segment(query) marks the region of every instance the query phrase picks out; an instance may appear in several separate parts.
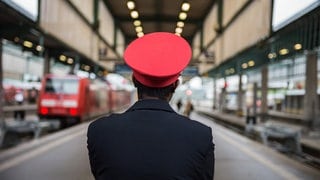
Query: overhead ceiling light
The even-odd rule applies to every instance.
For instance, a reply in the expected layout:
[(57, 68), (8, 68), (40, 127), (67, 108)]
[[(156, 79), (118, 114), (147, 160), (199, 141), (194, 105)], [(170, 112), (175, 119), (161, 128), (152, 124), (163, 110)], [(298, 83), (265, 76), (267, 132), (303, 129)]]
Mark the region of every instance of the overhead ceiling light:
[(66, 61), (66, 56), (62, 55), (59, 56), (60, 61)]
[(179, 15), (179, 19), (181, 20), (185, 20), (187, 17), (187, 13), (183, 12), (180, 12)]
[(85, 65), (84, 68), (85, 71), (89, 71), (90, 70), (90, 66), (89, 65)]
[(281, 55), (285, 55), (289, 53), (289, 50), (285, 48), (284, 48), (280, 50), (279, 53)]
[(236, 71), (235, 70), (234, 68), (230, 68), (226, 70), (225, 71), (226, 76), (227, 75), (232, 74)]
[(139, 17), (139, 13), (138, 12), (134, 10), (133, 12), (132, 10), (130, 14), (133, 19), (135, 19)]
[(255, 65), (255, 62), (252, 60), (251, 59), (248, 63), (248, 66), (251, 67)]
[(73, 64), (74, 60), (72, 58), (68, 58), (67, 63), (69, 64)]
[(29, 41), (24, 41), (23, 44), (25, 47), (31, 48), (33, 45), (33, 43)]
[(294, 45), (294, 49), (297, 50), (298, 50), (302, 49), (302, 45), (298, 43)]
[(15, 37), (14, 40), (14, 42), (19, 42), (20, 40), (20, 38), (19, 37)]
[(128, 1), (127, 4), (127, 6), (129, 10), (133, 10), (135, 7), (135, 3), (132, 1)]
[(175, 33), (177, 33), (181, 34), (183, 30), (182, 28), (178, 27), (175, 29)]
[(136, 20), (132, 23), (136, 26), (140, 26), (141, 25), (141, 21), (140, 20)]
[(276, 53), (269, 53), (268, 56), (269, 59), (277, 58), (275, 57), (277, 56)]
[(137, 26), (135, 29), (137, 33), (140, 32), (144, 31), (142, 30), (144, 29), (140, 26)]
[(244, 63), (241, 65), (243, 69), (246, 69), (248, 66), (248, 64), (246, 63)]
[(43, 47), (39, 45), (37, 45), (36, 48), (36, 50), (40, 52), (41, 51), (43, 50)]
[(138, 31), (137, 36), (140, 37), (144, 36), (144, 33), (143, 32), (139, 32)]
[(181, 7), (182, 11), (188, 11), (190, 8), (190, 3), (186, 2), (184, 2)]
[(177, 22), (177, 27), (182, 27), (180, 28), (184, 27), (184, 22), (180, 21)]

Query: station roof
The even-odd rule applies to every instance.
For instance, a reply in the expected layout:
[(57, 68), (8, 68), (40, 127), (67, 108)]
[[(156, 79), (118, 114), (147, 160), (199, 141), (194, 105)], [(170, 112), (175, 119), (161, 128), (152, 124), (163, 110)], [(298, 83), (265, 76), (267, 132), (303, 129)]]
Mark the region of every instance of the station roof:
[[(248, 65), (250, 60), (254, 60), (254, 68), (258, 68), (271, 62), (279, 60), (291, 56), (299, 51), (290, 50), (290, 53), (284, 56), (278, 56), (272, 59), (267, 57), (274, 51), (279, 51), (283, 47), (288, 46), (292, 47), (295, 43), (299, 42), (302, 47), (299, 52), (312, 49), (319, 46), (320, 39), (319, 30), (319, 6), (316, 9), (300, 18), (286, 27), (270, 34), (270, 37), (240, 52), (223, 63), (208, 72), (208, 75), (214, 77), (220, 77), (237, 74), (252, 69), (250, 68), (244, 69), (242, 65)], [(135, 27), (133, 24), (134, 20), (130, 15), (131, 11), (136, 10), (139, 14), (139, 19), (142, 25), (144, 33), (159, 31), (175, 32), (179, 18), (179, 13), (182, 12), (181, 7), (185, 0), (134, 0), (135, 6), (133, 10), (129, 10), (127, 6), (127, 1), (111, 0), (102, 0), (111, 13), (116, 24), (124, 34), (127, 43), (136, 38), (137, 34)], [(28, 39), (34, 42), (39, 42), (43, 36), (37, 24), (11, 8), (0, 0), (0, 36), (14, 41), (17, 34), (22, 38)], [(181, 35), (187, 39), (190, 43), (197, 31), (201, 29), (204, 20), (214, 5), (221, 0), (205, 0), (197, 1), (193, 1), (188, 1), (190, 4), (190, 9), (186, 11), (187, 17), (184, 21), (184, 26)], [(51, 36), (46, 36), (41, 43), (47, 48), (51, 50), (49, 56), (57, 56), (64, 52), (73, 56), (80, 53), (60, 41)], [(82, 56), (78, 61), (95, 66), (94, 62)]]
[[(134, 10), (129, 10), (127, 4), (128, 1), (110, 0), (103, 0), (104, 3), (113, 17), (115, 24), (123, 33), (127, 44), (138, 36), (133, 23), (135, 19), (131, 17), (130, 12), (136, 10), (139, 14), (139, 18), (144, 34), (157, 31), (163, 31), (175, 33), (179, 19), (179, 14), (184, 11), (187, 15), (186, 19), (182, 20), (184, 25), (182, 29), (181, 35), (191, 43), (194, 36), (201, 28), (204, 20), (216, 2), (216, 0), (186, 1), (187, 0), (134, 0), (135, 6)], [(42, 44), (46, 49), (50, 49), (49, 57), (58, 56), (62, 53), (71, 55), (72, 57), (80, 54), (81, 58), (78, 61), (94, 66), (93, 62), (87, 59), (74, 49), (70, 48), (69, 46), (55, 38), (42, 32), (37, 22), (31, 20), (5, 3), (0, 2), (0, 34), (2, 38), (5, 38), (18, 44), (22, 44), (24, 38), (36, 44)], [(182, 10), (182, 4), (187, 1), (190, 5), (188, 10)], [(21, 39), (17, 39), (18, 36)]]
[(98, 65), (91, 60), (82, 55), (74, 49), (72, 49), (67, 45), (52, 36), (46, 35), (42, 32), (37, 23), (28, 18), (24, 15), (11, 7), (7, 3), (0, 2), (0, 37), (11, 41), (15, 43), (20, 45), (25, 50), (30, 51), (35, 54), (40, 56), (44, 56), (43, 51), (39, 51), (34, 48), (30, 49), (23, 46), (24, 40), (27, 40), (35, 44), (40, 44), (44, 45), (46, 49), (50, 49), (48, 56), (51, 57), (56, 57), (56, 60), (63, 53), (74, 57), (78, 57), (78, 62), (82, 64), (86, 64), (96, 68), (97, 71), (103, 71), (104, 67)]
[(211, 77), (215, 77), (219, 78), (233, 75), (242, 74), (248, 71), (256, 70), (266, 65), (274, 63), (278, 63), (283, 60), (290, 59), (294, 60), (295, 56), (305, 54), (309, 51), (319, 51), (320, 41), (320, 25), (319, 21), (320, 17), (320, 6), (316, 6), (318, 7), (311, 11), (284, 27), (275, 32), (272, 32), (269, 37), (252, 46), (247, 48), (230, 58), (225, 61), (215, 68), (210, 70), (207, 74)]
[[(179, 20), (179, 12), (186, 12), (187, 16), (185, 20), (181, 20), (185, 23), (181, 35), (185, 38), (190, 42), (195, 34), (200, 28), (205, 18), (212, 8), (216, 1), (216, 0), (187, 1), (183, 0), (134, 0), (135, 6), (133, 10), (129, 10), (127, 6), (127, 1), (111, 0), (104, 0), (105, 4), (109, 9), (114, 18), (115, 22), (119, 25), (125, 36), (128, 41), (129, 41), (137, 37), (137, 35), (133, 21), (137, 19), (141, 21), (144, 33), (148, 33), (158, 31), (175, 32), (176, 27)], [(138, 11), (139, 17), (134, 20), (129, 14), (134, 10)], [(189, 10), (185, 11), (182, 10), (182, 5), (184, 2), (188, 2), (190, 6)]]

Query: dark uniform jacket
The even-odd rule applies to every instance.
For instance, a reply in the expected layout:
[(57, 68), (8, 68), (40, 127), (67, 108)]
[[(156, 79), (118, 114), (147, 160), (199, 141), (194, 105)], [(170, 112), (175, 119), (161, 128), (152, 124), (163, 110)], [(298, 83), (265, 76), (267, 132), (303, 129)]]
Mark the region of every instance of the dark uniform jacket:
[(212, 141), (212, 135), (211, 128), (176, 113), (166, 101), (160, 100), (139, 100), (130, 108), (125, 112), (121, 114), (113, 114), (107, 117), (103, 117), (91, 123), (88, 129), (88, 146), (91, 169), (93, 174), (96, 179), (111, 180), (165, 180), (169, 179), (176, 180), (212, 180), (214, 169), (214, 145)]

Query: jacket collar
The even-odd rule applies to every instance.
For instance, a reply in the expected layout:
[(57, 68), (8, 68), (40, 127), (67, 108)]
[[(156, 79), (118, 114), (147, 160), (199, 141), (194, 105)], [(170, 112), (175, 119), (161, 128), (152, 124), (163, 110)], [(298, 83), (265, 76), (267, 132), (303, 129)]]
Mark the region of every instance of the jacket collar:
[(141, 99), (143, 100), (138, 100), (134, 105), (130, 107), (127, 111), (144, 110), (159, 110), (171, 112), (175, 112), (172, 108), (167, 101), (158, 99)]

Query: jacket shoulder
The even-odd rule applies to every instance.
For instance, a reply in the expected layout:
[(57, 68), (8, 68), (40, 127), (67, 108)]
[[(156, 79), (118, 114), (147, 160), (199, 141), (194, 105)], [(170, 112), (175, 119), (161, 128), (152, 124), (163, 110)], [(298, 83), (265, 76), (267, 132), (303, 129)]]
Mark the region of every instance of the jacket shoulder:
[(112, 115), (103, 116), (96, 119), (89, 124), (88, 131), (91, 129), (95, 129), (96, 130), (105, 128), (109, 126), (113, 126), (111, 125), (116, 122), (116, 118), (117, 120), (119, 116), (119, 114), (110, 114)]

